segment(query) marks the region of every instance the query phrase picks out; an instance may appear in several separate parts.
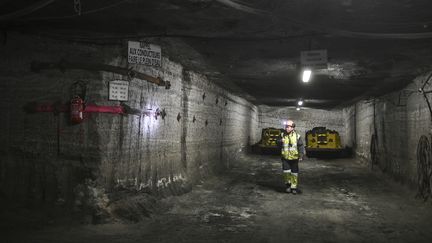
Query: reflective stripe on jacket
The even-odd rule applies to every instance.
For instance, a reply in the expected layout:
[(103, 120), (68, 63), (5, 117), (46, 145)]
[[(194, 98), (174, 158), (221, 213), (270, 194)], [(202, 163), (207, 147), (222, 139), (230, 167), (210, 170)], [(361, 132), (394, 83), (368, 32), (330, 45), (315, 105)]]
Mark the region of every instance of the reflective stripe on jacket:
[(294, 131), (289, 134), (285, 134), (282, 138), (282, 156), (284, 159), (291, 160), (299, 159), (299, 155), (298, 140), (300, 139), (300, 135)]

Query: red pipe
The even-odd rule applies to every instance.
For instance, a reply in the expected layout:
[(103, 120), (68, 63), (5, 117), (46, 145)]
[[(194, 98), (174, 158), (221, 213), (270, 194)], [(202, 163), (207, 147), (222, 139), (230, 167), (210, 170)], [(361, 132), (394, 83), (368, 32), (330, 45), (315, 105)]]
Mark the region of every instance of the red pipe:
[[(69, 105), (43, 104), (38, 104), (32, 103), (25, 106), (25, 110), (32, 113), (35, 112), (69, 112), (70, 108)], [(127, 114), (122, 106), (107, 106), (89, 105), (85, 105), (84, 112), (87, 113), (104, 113), (123, 114)]]
[(106, 106), (90, 105), (86, 105), (84, 111), (84, 112), (89, 113), (108, 113), (121, 114), (125, 114), (124, 108), (121, 106)]

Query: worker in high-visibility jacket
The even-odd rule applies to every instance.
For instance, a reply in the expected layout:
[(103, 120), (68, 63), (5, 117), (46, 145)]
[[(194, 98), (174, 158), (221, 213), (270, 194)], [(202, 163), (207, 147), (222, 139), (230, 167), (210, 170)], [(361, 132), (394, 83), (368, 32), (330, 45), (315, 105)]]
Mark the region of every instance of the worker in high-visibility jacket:
[(295, 130), (295, 123), (291, 120), (287, 120), (285, 127), (285, 132), (283, 132), (281, 136), (280, 143), (282, 148), (281, 151), (282, 161), (283, 177), (286, 187), (286, 192), (289, 193), (296, 194), (300, 191), (298, 190), (299, 162), (303, 159), (304, 151), (304, 147), (302, 139), (299, 134)]

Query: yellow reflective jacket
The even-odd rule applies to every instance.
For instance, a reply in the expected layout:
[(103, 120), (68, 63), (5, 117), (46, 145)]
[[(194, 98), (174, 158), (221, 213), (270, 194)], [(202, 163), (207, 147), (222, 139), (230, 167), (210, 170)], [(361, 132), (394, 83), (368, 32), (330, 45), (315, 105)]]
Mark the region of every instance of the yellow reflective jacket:
[(283, 158), (289, 160), (293, 160), (298, 159), (303, 156), (303, 143), (298, 133), (294, 131), (292, 131), (292, 132), (288, 134), (284, 134), (282, 138), (282, 149), (281, 153)]

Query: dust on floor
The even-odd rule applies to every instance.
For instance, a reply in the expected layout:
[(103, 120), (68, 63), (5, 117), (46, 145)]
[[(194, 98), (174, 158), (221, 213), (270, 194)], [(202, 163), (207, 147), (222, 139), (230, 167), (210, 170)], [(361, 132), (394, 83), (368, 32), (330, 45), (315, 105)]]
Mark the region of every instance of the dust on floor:
[(35, 230), (17, 230), (9, 233), (6, 242), (174, 242), (291, 242), (432, 242), (432, 204), (414, 198), (416, 193), (396, 183), (379, 172), (373, 172), (353, 159), (320, 160), (310, 159), (301, 162), (299, 180), (302, 193), (298, 195), (285, 194), (281, 177), (280, 160), (277, 156), (249, 155), (241, 158), (226, 174), (210, 178), (200, 185), (196, 185), (191, 192), (183, 195), (165, 198), (161, 203), (171, 206), (164, 212), (154, 214), (139, 223), (131, 224), (122, 223), (95, 225), (69, 226), (50, 226)]

